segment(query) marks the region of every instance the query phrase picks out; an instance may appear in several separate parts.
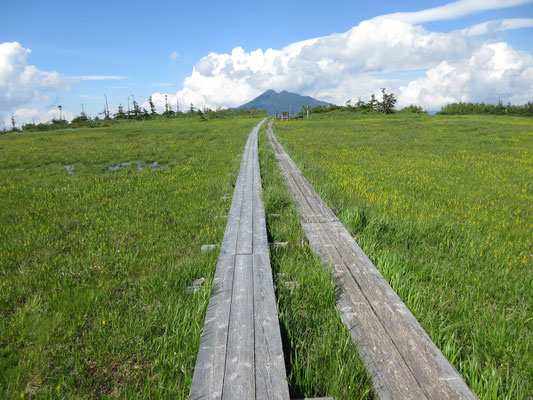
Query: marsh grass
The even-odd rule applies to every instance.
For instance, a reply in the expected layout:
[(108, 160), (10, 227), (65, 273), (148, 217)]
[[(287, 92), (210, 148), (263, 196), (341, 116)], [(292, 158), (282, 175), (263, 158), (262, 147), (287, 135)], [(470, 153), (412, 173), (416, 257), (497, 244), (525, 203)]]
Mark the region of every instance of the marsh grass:
[(266, 137), (265, 126), (259, 134), (259, 154), (263, 195), (269, 241), (288, 242), (288, 247), (272, 248), (270, 253), (281, 327), (283, 337), (287, 371), (291, 397), (299, 398), (331, 396), (337, 399), (361, 399), (370, 397), (370, 384), (353, 343), (341, 320), (335, 305), (335, 282), (329, 271), (322, 266), (321, 261), (314, 256), (305, 239), (293, 201), (284, 183), (272, 150)]
[(478, 116), (447, 117), (423, 115), (417, 116), (365, 116), (352, 119), (328, 118), (274, 124), (275, 134), (310, 182), (329, 205), (337, 207), (341, 220), (439, 347), (463, 376), (472, 389), (483, 399), (529, 398), (533, 392), (533, 355), (532, 351), (533, 279), (533, 121), (527, 118)]
[[(218, 252), (201, 253), (201, 244), (221, 243), (228, 210), (246, 138), (258, 120), (235, 119), (215, 122), (154, 121), (115, 125), (107, 128), (73, 129), (40, 133), (18, 133), (0, 137), (0, 398), (187, 398), (211, 288)], [(193, 280), (205, 276), (206, 282), (198, 292), (186, 290)], [(132, 162), (112, 171), (109, 167)], [(160, 170), (149, 168), (157, 160)], [(74, 166), (70, 175), (65, 166)], [(136, 161), (141, 161), (142, 170), (138, 169)], [(220, 199), (225, 192), (230, 198)]]

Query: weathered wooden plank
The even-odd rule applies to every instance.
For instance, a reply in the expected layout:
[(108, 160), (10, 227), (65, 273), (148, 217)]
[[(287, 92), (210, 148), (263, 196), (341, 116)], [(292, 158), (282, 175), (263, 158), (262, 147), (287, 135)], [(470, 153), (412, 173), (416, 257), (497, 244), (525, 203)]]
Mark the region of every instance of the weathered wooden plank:
[(351, 275), (357, 279), (367, 300), (389, 335), (393, 338), (400, 353), (426, 394), (430, 398), (468, 398), (471, 392), (455, 369), (436, 346), (414, 316), (351, 237), (346, 229), (341, 225), (339, 226), (331, 227), (330, 232), (341, 233), (342, 237), (339, 241), (339, 251), (343, 253), (348, 260), (347, 265)]
[(232, 295), (235, 255), (244, 188), (244, 181), (245, 169), (241, 161), (241, 167), (237, 179), (232, 202), (219, 255), (213, 283), (213, 287), (207, 312), (201, 341), (190, 391), (189, 399), (220, 399), (222, 395), (226, 360), (226, 351)]
[(256, 399), (289, 399), (289, 391), (286, 376), (282, 345), (271, 271), (267, 252), (253, 255), (254, 269), (254, 292), (255, 344), (256, 366), (255, 370), (256, 378)]
[(331, 210), (324, 202), (300, 171), (293, 173), (294, 179), (300, 190), (303, 193), (314, 212), (314, 213), (318, 218), (318, 222), (324, 222), (337, 221), (338, 219), (334, 213)]
[(264, 209), (260, 196), (261, 188), (257, 143), (259, 124), (249, 135), (242, 159), (215, 274), (214, 283), (190, 392), (190, 399), (289, 399), (278, 318), (271, 271)]
[(297, 204), (303, 227), (313, 250), (320, 256), (325, 265), (331, 266), (338, 285), (337, 304), (342, 317), (358, 347), (361, 356), (371, 375), (375, 391), (379, 398), (455, 398), (476, 399), (475, 395), (454, 368), (434, 344), (412, 314), (342, 225), (304, 177), (298, 178), (299, 170), (275, 138), (269, 124), (267, 131), (286, 183)]
[(379, 320), (358, 285), (347, 272), (343, 258), (336, 245), (335, 238), (330, 236), (325, 228), (328, 224), (315, 223), (306, 225), (313, 230), (319, 247), (323, 250), (321, 257), (325, 264), (331, 267), (337, 282), (337, 304), (343, 321), (349, 328), (352, 337), (358, 346), (360, 355), (364, 362), (370, 375), (380, 385), (375, 385), (375, 390), (381, 399), (401, 398), (406, 399), (422, 399), (426, 398), (409, 368), (396, 368), (404, 363), (402, 357), (395, 345)]
[(223, 393), (223, 399), (255, 399), (255, 385), (254, 334), (253, 285), (253, 257), (249, 254), (238, 254), (235, 258), (235, 269), (229, 327)]
[(235, 257), (235, 253), (239, 229), (241, 212), (244, 190), (244, 183), (246, 171), (246, 150), (245, 150), (236, 183), (230, 210), (213, 282), (213, 289), (208, 307), (201, 341), (190, 391), (189, 399), (221, 399), (222, 397), (226, 359), (226, 354), (232, 297)]
[[(266, 229), (266, 223), (263, 203), (261, 199), (261, 180), (259, 170), (258, 157), (257, 159), (257, 164), (256, 173), (254, 177), (254, 182), (253, 213), (253, 219), (252, 223), (253, 227), (253, 250), (254, 254), (261, 253), (266, 253), (268, 256), (269, 247)], [(268, 259), (268, 266), (270, 270), (270, 262)]]
[(243, 199), (241, 210), (239, 230), (236, 253), (239, 254), (251, 254), (253, 242), (252, 233), (252, 204), (253, 170), (253, 142), (253, 133), (252, 131), (245, 149), (246, 161), (245, 167)]
[(241, 212), (244, 192), (244, 180), (245, 170), (241, 163), (241, 167), (235, 186), (232, 202), (228, 216), (224, 235), (219, 255), (228, 254), (235, 254), (237, 241), (237, 237), (239, 229)]
[(321, 209), (317, 205), (312, 193), (308, 189), (302, 182), (302, 175), (297, 172), (292, 172), (290, 175), (291, 180), (295, 186), (298, 190), (310, 210), (310, 213), (306, 215), (306, 219), (310, 222), (324, 222), (324, 216)]
[(256, 378), (256, 398), (268, 400), (275, 399), (289, 399), (289, 393), (286, 375), (281, 338), (270, 261), (265, 217), (263, 204), (260, 197), (261, 187), (259, 168), (259, 161), (257, 156), (254, 180), (254, 193), (253, 234), (254, 238), (253, 251), (254, 307), (255, 334)]
[(322, 248), (326, 245), (332, 261), (332, 267), (337, 283), (337, 304), (343, 320), (350, 330), (352, 337), (358, 346), (359, 353), (375, 383), (374, 388), (380, 399), (390, 399), (394, 398), (407, 399), (425, 399), (425, 395), (412, 372), (405, 363), (401, 353), (397, 349), (396, 345), (365, 296), (359, 284), (346, 269), (345, 255), (338, 246), (338, 238), (328, 233), (331, 223), (315, 224), (315, 229), (319, 230), (317, 235), (320, 239)]
[(220, 255), (213, 283), (214, 285), (206, 315), (205, 323), (195, 367), (189, 398), (194, 399), (221, 399), (223, 387), (226, 352), (232, 294), (235, 256), (230, 254)]
[(301, 191), (299, 187), (296, 183), (294, 179), (293, 174), (289, 173), (284, 176), (287, 186), (294, 188), (291, 193), (295, 199), (296, 208), (301, 216), (302, 214), (307, 222), (316, 222), (314, 216), (314, 212), (307, 201), (304, 194)]

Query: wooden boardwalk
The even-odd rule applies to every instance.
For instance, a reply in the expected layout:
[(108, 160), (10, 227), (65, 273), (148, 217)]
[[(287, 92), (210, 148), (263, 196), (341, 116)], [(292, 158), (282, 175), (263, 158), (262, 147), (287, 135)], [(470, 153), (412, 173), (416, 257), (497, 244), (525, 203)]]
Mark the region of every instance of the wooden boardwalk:
[(260, 197), (261, 187), (257, 142), (257, 135), (263, 119), (253, 130), (249, 136), (244, 152), (214, 278), (214, 285), (207, 311), (204, 328), (195, 368), (189, 399), (289, 399), (289, 394), (269, 256), (269, 251), (263, 205)]
[(311, 246), (326, 265), (331, 267), (337, 283), (337, 305), (344, 323), (348, 328), (370, 375), (375, 392), (380, 399), (473, 399), (477, 398), (459, 374), (435, 345), (410, 311), (371, 262), (337, 218), (311, 186), (274, 136), (271, 128), (273, 120), (267, 126), (269, 141), (274, 150), (286, 184), (296, 203), (303, 227)]

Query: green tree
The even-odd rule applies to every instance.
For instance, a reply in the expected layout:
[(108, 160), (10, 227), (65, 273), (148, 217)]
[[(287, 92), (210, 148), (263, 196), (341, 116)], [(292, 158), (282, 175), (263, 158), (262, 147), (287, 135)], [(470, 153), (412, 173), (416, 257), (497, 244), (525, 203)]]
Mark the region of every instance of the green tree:
[(362, 100), (359, 97), (358, 100), (356, 103), (355, 108), (359, 110), (363, 110), (367, 108), (367, 104)]
[(371, 98), (367, 104), (367, 108), (371, 110), (375, 110), (377, 111), (379, 106), (379, 102), (377, 100), (374, 94), (373, 95), (372, 93)]
[(88, 121), (89, 120), (87, 116), (83, 113), (78, 116), (72, 119), (71, 123), (83, 123)]
[(427, 114), (427, 111), (424, 111), (422, 107), (414, 105), (410, 105), (403, 108), (398, 112), (403, 113), (408, 113), (423, 114)]
[(394, 107), (397, 101), (393, 93), (386, 93), (386, 89), (382, 87), (381, 92), (382, 90), (382, 102), (378, 104), (379, 111), (384, 112), (382, 113), (390, 114), (394, 113)]
[(133, 108), (132, 112), (134, 116), (134, 118), (138, 118), (138, 117), (141, 113), (141, 109), (137, 102), (136, 102), (134, 98), (133, 99)]
[[(79, 116), (76, 117), (72, 119), (71, 123), (81, 123), (88, 122), (89, 120), (89, 119), (84, 111), (83, 104), (82, 105), (82, 110)], [(36, 123), (32, 124), (35, 125), (35, 124)]]
[(117, 112), (114, 116), (114, 119), (124, 119), (126, 118), (126, 114), (125, 114), (123, 106), (120, 103), (117, 110)]
[(153, 104), (152, 96), (150, 96), (149, 99), (150, 113), (152, 116), (156, 116), (157, 114), (154, 103)]
[(11, 117), (12, 130), (16, 130), (17, 129), (16, 127), (16, 123), (15, 118), (13, 113)]

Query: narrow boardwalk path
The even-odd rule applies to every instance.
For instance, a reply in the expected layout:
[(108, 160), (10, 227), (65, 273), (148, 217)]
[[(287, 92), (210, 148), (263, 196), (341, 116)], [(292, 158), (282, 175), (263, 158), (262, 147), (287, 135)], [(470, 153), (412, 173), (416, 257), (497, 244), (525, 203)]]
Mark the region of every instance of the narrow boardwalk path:
[(289, 190), (295, 200), (304, 230), (313, 249), (327, 266), (331, 266), (338, 286), (337, 305), (343, 321), (347, 326), (371, 377), (376, 394), (381, 399), (473, 399), (477, 398), (459, 374), (437, 347), (406, 306), (371, 262), (337, 218), (311, 186), (274, 136), (271, 119), (267, 128), (269, 141), (275, 152), (278, 163)]
[(214, 278), (214, 286), (209, 303), (190, 393), (189, 399), (289, 399), (289, 394), (271, 270), (263, 204), (260, 197), (261, 186), (258, 156), (257, 135), (263, 120), (254, 128), (249, 136), (244, 152)]

